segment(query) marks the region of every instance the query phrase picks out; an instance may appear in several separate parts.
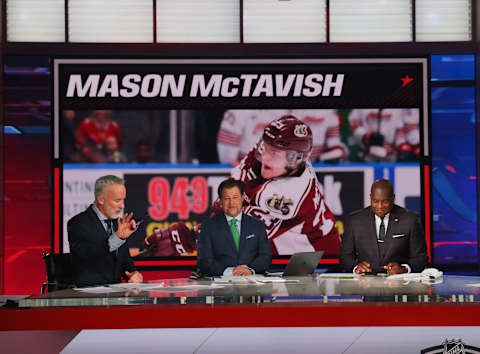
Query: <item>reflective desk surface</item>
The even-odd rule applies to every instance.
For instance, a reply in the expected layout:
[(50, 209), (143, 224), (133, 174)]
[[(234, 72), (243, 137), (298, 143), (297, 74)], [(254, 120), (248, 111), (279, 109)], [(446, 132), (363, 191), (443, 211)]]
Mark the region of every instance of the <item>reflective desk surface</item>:
[(177, 279), (156, 280), (138, 285), (122, 283), (105, 287), (61, 290), (40, 295), (33, 295), (19, 301), (19, 307), (81, 306), (112, 305), (171, 304), (270, 303), (298, 303), (312, 301), (327, 303), (350, 302), (391, 302), (434, 303), (447, 302), (480, 303), (480, 276), (459, 276), (447, 275), (435, 280), (392, 279), (382, 276), (354, 276), (350, 274), (316, 274), (308, 277), (293, 277), (283, 278), (286, 282), (270, 277), (229, 278), (224, 281)]

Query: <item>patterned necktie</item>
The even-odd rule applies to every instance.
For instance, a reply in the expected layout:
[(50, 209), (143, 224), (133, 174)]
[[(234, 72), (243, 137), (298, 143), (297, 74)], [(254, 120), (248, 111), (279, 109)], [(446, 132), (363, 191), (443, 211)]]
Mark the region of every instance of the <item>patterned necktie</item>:
[(237, 223), (237, 219), (233, 218), (230, 223), (230, 227), (233, 237), (237, 250), (239, 249), (239, 245), (240, 237), (238, 229), (236, 225)]
[(107, 235), (110, 237), (113, 233), (112, 219), (105, 219), (105, 222), (107, 226)]
[(385, 240), (385, 230), (384, 217), (382, 217), (381, 220), (381, 222), (379, 230), (378, 242), (384, 242)]

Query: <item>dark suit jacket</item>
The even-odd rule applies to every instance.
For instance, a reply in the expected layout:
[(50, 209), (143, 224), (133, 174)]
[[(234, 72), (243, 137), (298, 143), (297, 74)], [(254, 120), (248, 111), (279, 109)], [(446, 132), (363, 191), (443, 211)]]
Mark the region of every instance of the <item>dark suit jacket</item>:
[[(69, 245), (72, 257), (73, 277), (74, 281), (77, 286), (85, 286), (118, 283), (126, 270), (130, 272), (135, 270), (134, 265), (129, 253), (128, 242), (125, 242), (117, 251), (109, 252), (108, 236), (101, 222), (91, 206), (83, 212), (75, 216), (69, 220), (67, 225)], [(117, 229), (116, 221), (113, 228)]]
[(347, 271), (352, 271), (355, 266), (363, 261), (368, 262), (372, 268), (381, 268), (389, 262), (397, 262), (400, 264), (408, 264), (411, 268), (411, 272), (420, 272), (427, 266), (427, 257), (425, 239), (417, 214), (413, 212), (396, 205), (395, 204), (390, 212), (387, 230), (383, 247), (384, 253), (382, 258), (378, 247), (374, 213), (370, 207), (352, 213), (347, 220), (340, 250), (340, 261), (343, 268)]
[(202, 223), (198, 247), (198, 264), (200, 269), (203, 274), (215, 276), (222, 275), (226, 268), (245, 264), (257, 273), (263, 273), (267, 270), (271, 263), (271, 251), (266, 232), (264, 223), (260, 220), (242, 213), (239, 250), (237, 251), (230, 228), (223, 212)]

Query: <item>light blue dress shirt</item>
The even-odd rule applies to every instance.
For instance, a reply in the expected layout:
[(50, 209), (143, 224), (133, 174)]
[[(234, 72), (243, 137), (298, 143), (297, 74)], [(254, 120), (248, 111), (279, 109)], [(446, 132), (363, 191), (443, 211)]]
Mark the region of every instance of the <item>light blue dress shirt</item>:
[[(127, 240), (120, 239), (117, 235), (115, 230), (114, 229), (112, 235), (110, 235), (108, 241), (109, 247), (109, 251), (112, 252), (118, 250), (126, 241)], [(93, 204), (93, 209), (96, 214), (100, 220), (105, 230), (106, 232), (107, 230), (107, 226), (106, 221), (108, 218), (102, 214), (95, 204)]]

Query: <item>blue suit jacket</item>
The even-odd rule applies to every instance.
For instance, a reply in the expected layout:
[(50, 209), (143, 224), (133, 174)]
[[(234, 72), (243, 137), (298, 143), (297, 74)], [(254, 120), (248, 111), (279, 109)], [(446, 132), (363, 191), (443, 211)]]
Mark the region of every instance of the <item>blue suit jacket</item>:
[(271, 263), (271, 251), (264, 223), (260, 220), (242, 213), (239, 250), (237, 251), (230, 228), (224, 214), (221, 213), (202, 223), (198, 247), (198, 265), (202, 273), (208, 275), (222, 275), (226, 268), (245, 264), (257, 273), (262, 273), (266, 271)]

